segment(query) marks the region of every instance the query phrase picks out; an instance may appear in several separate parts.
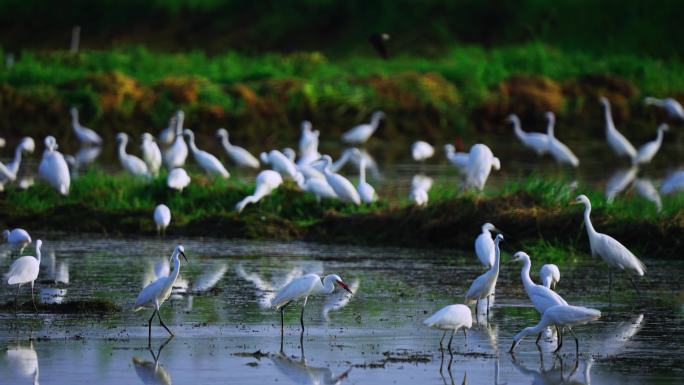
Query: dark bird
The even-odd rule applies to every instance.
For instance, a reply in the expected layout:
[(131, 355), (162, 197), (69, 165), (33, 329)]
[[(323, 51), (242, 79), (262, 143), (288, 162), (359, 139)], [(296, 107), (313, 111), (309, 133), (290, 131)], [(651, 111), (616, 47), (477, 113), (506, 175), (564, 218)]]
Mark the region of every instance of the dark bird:
[(369, 36), (369, 41), (376, 51), (383, 59), (388, 60), (389, 56), (386, 45), (386, 42), (390, 39), (390, 35), (386, 33), (375, 33)]

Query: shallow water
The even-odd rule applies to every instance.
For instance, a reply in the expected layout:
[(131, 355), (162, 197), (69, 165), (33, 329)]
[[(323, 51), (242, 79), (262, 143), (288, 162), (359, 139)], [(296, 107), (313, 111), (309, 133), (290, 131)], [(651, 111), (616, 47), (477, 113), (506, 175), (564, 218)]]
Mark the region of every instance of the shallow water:
[[(680, 384), (684, 375), (684, 298), (679, 278), (684, 270), (684, 262), (646, 260), (649, 278), (639, 282), (641, 294), (637, 297), (628, 281), (621, 277), (615, 280), (613, 302), (608, 304), (606, 269), (597, 259), (561, 265), (562, 275), (558, 290), (571, 304), (600, 308), (603, 319), (576, 329), (581, 354), (577, 356), (569, 334), (559, 355), (553, 355), (554, 335), (548, 334), (539, 353), (532, 339), (525, 339), (512, 356), (508, 352), (514, 333), (537, 322), (538, 315), (524, 295), (519, 278), (520, 265), (503, 265), (489, 322), (481, 314), (464, 344), (461, 332), (453, 340), (454, 357), (441, 355), (437, 347), (442, 333), (422, 327), (421, 320), (445, 304), (460, 302), (470, 282), (482, 271), (471, 252), (356, 247), (300, 243), (232, 241), (206, 239), (172, 240), (77, 238), (43, 239), (45, 255), (36, 287), (42, 301), (69, 301), (97, 298), (111, 299), (125, 310), (108, 316), (77, 314), (0, 314), (0, 343), (7, 353), (0, 360), (1, 383), (73, 384), (91, 380), (103, 384), (231, 382), (245, 384), (281, 383), (285, 384), (374, 383), (385, 384), (448, 383), (562, 383), (629, 384)], [(352, 298), (337, 293), (328, 298), (312, 298), (306, 308), (307, 330), (300, 345), (299, 306), (288, 309), (282, 351), (277, 314), (264, 306), (272, 291), (293, 277), (308, 272), (340, 274), (356, 293)], [(182, 240), (191, 263), (181, 267), (181, 279), (171, 299), (163, 306), (162, 317), (177, 336), (164, 345), (167, 334), (161, 327), (153, 327), (153, 352), (147, 350), (147, 322), (150, 312), (131, 313), (130, 307), (142, 285), (154, 277), (155, 265), (167, 258), (173, 246)], [(0, 290), (0, 302), (12, 301), (14, 292), (5, 286)], [(4, 271), (12, 259), (0, 248), (0, 265)], [(535, 275), (544, 259), (533, 256)], [(28, 300), (28, 288), (22, 288), (23, 300)], [(153, 361), (163, 345), (156, 367)]]

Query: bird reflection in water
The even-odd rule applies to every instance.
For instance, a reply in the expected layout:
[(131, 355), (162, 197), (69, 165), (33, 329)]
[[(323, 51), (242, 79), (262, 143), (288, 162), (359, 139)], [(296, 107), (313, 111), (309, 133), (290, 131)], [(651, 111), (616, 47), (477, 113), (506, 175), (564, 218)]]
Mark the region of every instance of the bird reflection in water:
[[(439, 372), (444, 384), (445, 385), (455, 385), (455, 381), (451, 370), (454, 356), (450, 351), (449, 353), (449, 358), (448, 362), (446, 366), (446, 371), (449, 378), (449, 382), (448, 383), (446, 377), (444, 374), (444, 364), (445, 352), (442, 348), (441, 352), (441, 356)], [(467, 384), (467, 372), (464, 372), (463, 379), (461, 383), (463, 385)]]
[(638, 167), (632, 167), (628, 169), (620, 169), (614, 172), (608, 180), (606, 184), (605, 193), (606, 198), (609, 203), (613, 201), (616, 196), (628, 188), (636, 178), (638, 170)]
[(69, 263), (64, 261), (58, 262), (54, 250), (50, 250), (45, 257), (45, 262), (48, 267), (46, 277), (46, 279), (41, 281), (42, 285), (39, 289), (39, 302), (45, 304), (59, 304), (63, 303), (67, 295), (67, 287), (70, 281), (69, 274)]
[[(6, 359), (10, 367), (17, 377), (24, 379), (31, 379), (34, 385), (39, 385), (39, 374), (38, 357), (36, 351), (34, 350), (32, 342), (27, 347), (17, 344), (16, 346), (8, 347), (6, 353)], [(6, 374), (2, 377), (6, 379)]]
[(352, 368), (351, 367), (338, 375), (334, 375), (330, 368), (324, 367), (314, 367), (308, 366), (306, 360), (304, 352), (304, 345), (301, 343), (301, 355), (299, 359), (295, 357), (291, 357), (285, 354), (282, 348), (279, 353), (271, 353), (267, 355), (277, 369), (286, 377), (298, 384), (303, 385), (324, 385), (334, 385), (341, 384), (343, 380), (347, 378)]
[(271, 306), (271, 302), (278, 290), (286, 285), (293, 280), (307, 274), (311, 273), (321, 275), (323, 271), (322, 266), (317, 263), (309, 266), (298, 265), (293, 267), (288, 271), (277, 278), (269, 281), (257, 273), (248, 273), (241, 264), (237, 265), (236, 272), (241, 278), (253, 284), (256, 288), (259, 306), (263, 309), (269, 309)]
[[(337, 290), (327, 298), (323, 306), (322, 313), (322, 317), (325, 321), (329, 321), (329, 311), (336, 311), (343, 308), (348, 305), (350, 300), (354, 295), (345, 290)], [(353, 279), (348, 286), (352, 293), (357, 293), (360, 283), (359, 279)]]
[(146, 361), (141, 358), (133, 357), (132, 361), (137, 375), (144, 384), (165, 385), (171, 385), (171, 377), (165, 369), (161, 366), (159, 361), (162, 350), (174, 337), (172, 336), (161, 344), (157, 351), (156, 356), (153, 350), (149, 347), (149, 351), (154, 361)]
[(583, 380), (579, 380), (579, 360), (581, 356), (575, 355), (574, 361), (570, 367), (568, 365), (569, 361), (558, 355), (554, 355), (552, 366), (548, 369), (545, 367), (543, 355), (541, 350), (539, 350), (540, 358), (540, 366), (538, 370), (528, 368), (519, 361), (514, 354), (511, 353), (512, 363), (519, 372), (532, 378), (532, 384), (582, 384), (591, 385), (591, 379), (590, 373), (593, 363), (593, 358), (590, 356), (583, 358)]

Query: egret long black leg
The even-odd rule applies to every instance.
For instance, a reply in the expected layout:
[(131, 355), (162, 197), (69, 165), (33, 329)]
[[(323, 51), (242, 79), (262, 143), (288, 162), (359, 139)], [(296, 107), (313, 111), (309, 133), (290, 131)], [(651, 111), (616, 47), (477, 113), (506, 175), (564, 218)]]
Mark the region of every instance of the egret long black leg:
[(161, 318), (161, 316), (160, 311), (157, 311), (158, 318), (161, 326), (172, 336), (174, 336), (174, 334), (164, 323)]
[(38, 310), (35, 302), (34, 293), (34, 285), (32, 281), (31, 286), (31, 297), (35, 312), (38, 313)]
[(633, 286), (637, 295), (640, 295), (640, 292), (636, 283), (631, 276), (628, 275), (628, 278), (631, 283)]
[(464, 336), (464, 343), (467, 344), (467, 337), (466, 330), (467, 329), (463, 328), (462, 329)]
[(486, 318), (488, 322), (489, 320), (489, 314), (490, 300), (490, 296), (487, 296), (487, 301)]
[(453, 329), (451, 334), (448, 345), (448, 349), (450, 353), (451, 354), (452, 354), (452, 350), (451, 346), (454, 334), (455, 334), (455, 329)]
[(556, 349), (555, 351), (554, 349), (554, 353), (558, 352), (561, 348), (563, 343), (563, 334), (561, 329), (560, 329), (556, 326), (558, 334), (558, 345)]
[(281, 318), (281, 337), (284, 333), (284, 311), (287, 306), (290, 305), (292, 301), (288, 302), (280, 308)]
[(542, 336), (542, 332), (541, 331), (538, 335), (538, 336), (535, 342), (536, 345), (539, 346), (539, 342)]
[(148, 347), (152, 346), (151, 345), (151, 324), (157, 312), (156, 307), (155, 309), (152, 314), (152, 315), (148, 321)]
[(440, 340), (440, 344), (439, 342), (440, 347), (440, 351), (443, 351), (443, 341), (446, 335), (447, 331), (445, 330), (441, 339)]
[(306, 297), (303, 302), (302, 304), (302, 308), (300, 317), (300, 321), (302, 333), (304, 332), (304, 313), (305, 307), (307, 303), (308, 299), (308, 297)]

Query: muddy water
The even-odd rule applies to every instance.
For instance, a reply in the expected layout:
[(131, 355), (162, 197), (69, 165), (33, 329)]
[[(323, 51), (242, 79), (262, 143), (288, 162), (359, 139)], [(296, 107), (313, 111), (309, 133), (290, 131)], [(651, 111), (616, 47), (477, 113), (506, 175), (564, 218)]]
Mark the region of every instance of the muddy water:
[[(684, 298), (680, 281), (684, 263), (648, 261), (648, 281), (639, 281), (641, 293), (637, 297), (628, 281), (617, 279), (613, 298), (609, 304), (606, 271), (597, 259), (561, 264), (562, 278), (557, 290), (571, 303), (602, 309), (603, 319), (576, 329), (580, 353), (577, 357), (572, 339), (569, 335), (560, 354), (554, 356), (555, 336), (548, 333), (538, 351), (532, 339), (524, 340), (513, 355), (507, 353), (514, 333), (538, 321), (538, 316), (520, 288), (519, 265), (503, 265), (489, 322), (481, 315), (465, 341), (461, 333), (454, 338), (453, 355), (441, 355), (437, 347), (442, 333), (424, 328), (420, 321), (443, 305), (459, 302), (472, 279), (482, 272), (471, 252), (348, 247), (301, 243), (183, 240), (191, 264), (181, 266), (181, 278), (170, 300), (163, 306), (162, 317), (177, 336), (167, 341), (164, 329), (154, 326), (152, 351), (147, 350), (147, 311), (133, 314), (129, 308), (143, 284), (153, 278), (177, 241), (71, 238), (45, 239), (44, 256), (36, 289), (42, 302), (110, 299), (124, 310), (112, 315), (0, 313), (0, 344), (5, 353), (0, 359), (0, 384), (69, 384), (91, 382), (102, 384), (199, 384), (215, 382), (249, 384), (365, 384), (524, 383), (679, 384), (684, 377)], [(357, 293), (352, 298), (339, 294), (310, 300), (306, 310), (306, 331), (300, 345), (299, 306), (288, 310), (282, 349), (277, 314), (265, 307), (273, 291), (294, 276), (308, 272), (340, 274)], [(11, 302), (14, 292), (5, 286), (0, 290), (0, 302)], [(1, 248), (0, 264), (5, 271), (12, 259)], [(544, 259), (533, 255), (535, 273)]]

